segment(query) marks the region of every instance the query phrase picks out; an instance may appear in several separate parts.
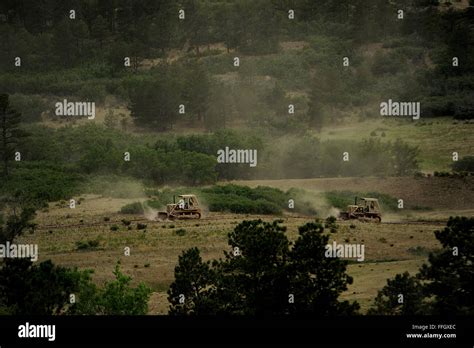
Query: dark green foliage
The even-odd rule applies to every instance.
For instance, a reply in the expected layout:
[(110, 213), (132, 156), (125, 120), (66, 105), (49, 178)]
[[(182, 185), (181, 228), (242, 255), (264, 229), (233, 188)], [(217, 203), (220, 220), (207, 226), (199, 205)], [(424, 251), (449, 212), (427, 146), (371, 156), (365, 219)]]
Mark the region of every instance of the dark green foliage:
[(62, 199), (68, 199), (79, 191), (79, 185), (84, 180), (82, 176), (67, 168), (42, 162), (26, 162), (19, 164), (11, 174), (9, 179), (5, 184), (0, 187), (0, 192), (14, 194), (22, 198), (31, 202), (37, 206), (40, 206), (46, 202), (56, 201)]
[(84, 276), (81, 272), (53, 265), (52, 261), (45, 261), (35, 266), (31, 261), (24, 259), (7, 259), (0, 270), (0, 304), (9, 308), (10, 314), (19, 315), (47, 315), (60, 314), (67, 310), (69, 303), (69, 297), (71, 293), (76, 293), (79, 289), (80, 279)]
[(130, 283), (132, 279), (122, 273), (118, 263), (115, 268), (114, 272), (115, 280), (106, 283), (103, 288), (98, 288), (90, 281), (90, 273), (80, 284), (78, 294), (78, 298), (75, 303), (68, 312), (68, 314), (83, 315), (145, 315), (148, 311), (148, 301), (151, 294), (151, 289), (141, 283), (136, 287), (131, 287)]
[[(458, 315), (470, 315), (474, 314), (473, 292), (474, 272), (472, 266), (474, 255), (474, 218), (460, 217), (450, 217), (445, 228), (435, 232), (435, 236), (442, 245), (442, 250), (429, 254), (428, 264), (423, 264), (415, 278), (406, 273), (402, 275), (398, 274), (394, 279), (388, 281), (386, 286), (378, 293), (374, 306), (369, 313), (376, 314), (402, 315), (425, 314), (445, 316)], [(404, 295), (404, 302), (399, 304), (398, 297), (399, 293)]]
[(391, 147), (391, 152), (394, 170), (394, 174), (397, 176), (406, 176), (412, 174), (418, 170), (418, 162), (417, 158), (419, 153), (419, 148), (411, 146), (403, 142), (398, 138)]
[(336, 223), (336, 217), (332, 216), (330, 216), (326, 218), (325, 225), (326, 228), (329, 228), (331, 233), (336, 233), (338, 229), (338, 227)]
[(129, 226), (131, 223), (131, 221), (126, 219), (122, 219), (121, 221), (125, 226)]
[(21, 110), (21, 118), (23, 122), (37, 122), (41, 121), (41, 112), (47, 112), (49, 106), (41, 97), (32, 95), (15, 94), (10, 96), (10, 100), (12, 107), (16, 110)]
[[(206, 314), (263, 315), (300, 314), (307, 313), (325, 315), (353, 314), (358, 308), (357, 303), (341, 302), (337, 298), (353, 280), (345, 274), (346, 262), (335, 258), (327, 258), (323, 255), (329, 238), (322, 233), (324, 229), (321, 225), (312, 223), (299, 227), (300, 235), (292, 249), (285, 234), (286, 228), (280, 225), (281, 221), (270, 223), (255, 220), (241, 222), (229, 235), (229, 242), (230, 251), (224, 253), (226, 258), (203, 263), (197, 247), (186, 251), (179, 257), (178, 264), (175, 269), (175, 280), (168, 291), (171, 314), (199, 315)], [(290, 295), (294, 295), (293, 302)]]
[[(76, 242), (76, 246), (77, 250), (86, 250), (95, 249), (100, 245), (100, 241), (98, 240), (90, 240), (86, 241), (78, 241)], [(110, 228), (114, 231), (118, 229), (119, 228), (113, 229), (112, 228), (113, 226)]]
[(161, 131), (168, 130), (172, 128), (178, 115), (178, 105), (180, 104), (177, 83), (178, 76), (170, 71), (163, 68), (162, 73), (165, 77), (151, 81), (141, 81), (132, 87), (130, 94), (131, 100), (129, 108), (132, 116), (137, 125)]
[(21, 235), (25, 229), (34, 225), (30, 222), (35, 216), (35, 209), (31, 206), (29, 202), (25, 202), (21, 197), (15, 196), (11, 197), (8, 197), (0, 202), (0, 209), (7, 208), (6, 211), (12, 211), (7, 216), (6, 212), (5, 215), (0, 211), (0, 244), (4, 244), (7, 242), (13, 242), (15, 238)]
[(0, 161), (2, 162), (3, 168), (2, 174), (4, 178), (2, 179), (7, 181), (9, 174), (9, 163), (15, 158), (15, 149), (22, 138), (26, 137), (29, 134), (20, 128), (21, 114), (11, 107), (8, 94), (0, 94)]
[(402, 68), (406, 65), (406, 61), (399, 55), (391, 53), (377, 53), (373, 59), (373, 62), (371, 68), (372, 71), (375, 76), (382, 76), (386, 74), (394, 74), (398, 72)]
[(175, 268), (175, 280), (170, 286), (168, 293), (168, 298), (170, 305), (169, 315), (196, 315), (212, 311), (212, 303), (207, 298), (208, 287), (214, 277), (210, 268), (210, 262), (203, 262), (198, 249), (192, 248), (182, 253), (179, 257), (177, 266)]
[(379, 291), (373, 307), (369, 310), (368, 314), (379, 315), (417, 315), (424, 314), (425, 306), (421, 300), (423, 297), (423, 286), (417, 278), (410, 276), (408, 272), (402, 274), (398, 274), (392, 279), (387, 279), (387, 284), (383, 289)]
[(135, 203), (131, 203), (124, 206), (120, 209), (120, 213), (125, 214), (135, 214), (139, 215), (144, 214), (144, 210), (143, 205), (141, 202), (133, 202)]
[[(159, 140), (152, 146), (144, 143), (143, 139), (115, 130), (95, 125), (68, 127), (53, 131), (43, 127), (31, 126), (28, 130), (31, 135), (20, 144), (19, 150), (22, 155), (22, 161), (17, 164), (11, 176), (12, 183), (0, 188), (10, 192), (14, 190), (21, 190), (39, 201), (51, 201), (68, 198), (80, 189), (79, 185), (87, 175), (98, 174), (107, 178), (102, 185), (93, 185), (93, 180), (84, 186), (99, 191), (107, 192), (119, 190), (120, 184), (116, 183), (118, 176), (127, 176), (159, 184), (205, 185), (215, 183), (216, 180), (257, 178), (261, 176), (267, 178), (300, 178), (341, 175), (348, 176), (377, 175), (408, 175), (418, 168), (417, 160), (418, 150), (399, 141), (392, 143), (385, 143), (373, 139), (355, 143), (341, 141), (319, 142), (316, 138), (303, 137), (285, 148), (281, 156), (274, 156), (272, 146), (266, 152), (263, 139), (247, 132), (233, 131), (218, 131), (211, 135), (198, 135), (180, 136), (172, 140)], [(217, 151), (226, 147), (238, 149), (254, 149), (258, 151), (259, 165), (256, 169), (246, 164), (216, 164)], [(343, 164), (340, 160), (340, 154), (348, 148), (353, 148), (350, 162)], [(126, 150), (131, 156), (131, 161), (125, 162), (123, 157)], [(57, 163), (67, 163), (59, 167)]]
[(452, 164), (452, 167), (453, 171), (458, 172), (474, 172), (474, 156), (465, 156)]
[(433, 313), (439, 315), (450, 315), (454, 314), (463, 315), (472, 315), (474, 312), (473, 294), (474, 272), (472, 265), (474, 260), (474, 218), (460, 217), (450, 217), (445, 228), (434, 233), (436, 237), (442, 245), (442, 251), (430, 254), (429, 259), (429, 264), (426, 264), (421, 267), (419, 277), (427, 283), (424, 288), (427, 297), (434, 297), (434, 301), (431, 305)]
[(238, 213), (267, 214), (281, 214), (283, 209), (287, 208), (289, 198), (289, 194), (275, 188), (265, 187), (260, 186), (255, 188), (251, 188), (243, 186), (233, 185), (221, 185), (208, 188), (202, 190), (203, 198), (207, 203), (210, 211), (228, 211)]
[(143, 230), (147, 228), (147, 224), (137, 223), (137, 230)]
[(186, 108), (186, 114), (190, 114), (191, 118), (198, 121), (202, 121), (208, 109), (210, 93), (210, 79), (206, 70), (199, 64), (190, 64), (188, 69), (185, 70), (183, 95)]
[(325, 257), (325, 247), (329, 241), (329, 236), (323, 234), (324, 230), (323, 226), (318, 223), (307, 223), (299, 228), (299, 237), (295, 242), (291, 252), (290, 276), (292, 277), (292, 292), (295, 296), (295, 305), (290, 307), (290, 312), (295, 313), (304, 313), (322, 315), (347, 315), (354, 314), (359, 308), (358, 302), (340, 301), (337, 299), (341, 293), (346, 290), (348, 284), (352, 284), (353, 278), (346, 274), (346, 268), (347, 262), (336, 258)]
[(281, 214), (281, 208), (274, 203), (263, 199), (254, 200), (240, 196), (231, 194), (229, 195), (221, 196), (209, 194), (206, 199), (209, 201), (208, 207), (210, 211), (225, 211), (237, 213), (269, 214)]
[[(201, 189), (191, 188), (184, 188), (177, 190), (171, 190), (167, 189), (154, 192), (160, 199), (149, 200), (146, 204), (155, 209), (163, 209), (163, 206), (173, 202), (173, 196), (184, 194), (191, 192), (195, 193), (200, 201), (204, 203), (210, 211), (227, 211), (237, 213), (260, 214), (281, 214), (283, 210), (294, 211), (304, 214), (310, 215), (314, 215), (316, 212), (312, 204), (306, 201), (306, 192), (302, 190), (292, 189), (284, 192), (276, 188), (261, 186), (254, 188), (243, 186), (230, 184), (226, 185), (219, 185)], [(294, 209), (290, 209), (288, 206), (289, 199), (297, 200), (298, 204), (296, 204)]]
[(186, 230), (182, 228), (181, 228), (179, 229), (178, 229), (174, 231), (175, 235), (179, 236), (183, 236), (186, 235)]

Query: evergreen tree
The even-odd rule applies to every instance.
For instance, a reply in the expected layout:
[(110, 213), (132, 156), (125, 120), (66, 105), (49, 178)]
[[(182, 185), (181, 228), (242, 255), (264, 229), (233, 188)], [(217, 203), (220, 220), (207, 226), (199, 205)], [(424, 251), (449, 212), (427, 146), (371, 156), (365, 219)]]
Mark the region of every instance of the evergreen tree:
[(28, 135), (28, 134), (20, 128), (21, 118), (21, 114), (10, 107), (9, 94), (1, 94), (0, 97), (0, 158), (3, 164), (3, 176), (7, 179), (9, 175), (9, 162), (13, 160), (15, 151), (15, 147), (19, 144), (20, 140)]
[(387, 285), (382, 289), (378, 293), (373, 306), (367, 313), (371, 315), (416, 315), (425, 314), (426, 309), (426, 305), (423, 301), (423, 288), (420, 280), (415, 277), (410, 276), (408, 272), (402, 274), (398, 274), (392, 279), (387, 279)]
[[(229, 251), (224, 252), (225, 258), (204, 263), (201, 258), (197, 249), (185, 251), (179, 259), (175, 272), (175, 280), (170, 287), (169, 296), (172, 314), (212, 314), (255, 315), (310, 314), (333, 315), (354, 314), (358, 308), (358, 303), (339, 302), (338, 297), (353, 280), (345, 273), (346, 262), (338, 259), (326, 258), (324, 252), (328, 237), (323, 235), (323, 225), (311, 223), (300, 227), (300, 235), (295, 243), (294, 248), (290, 250), (290, 243), (285, 235), (286, 227), (282, 226), (280, 220), (270, 223), (259, 220), (241, 222), (229, 235)], [(179, 302), (179, 294), (183, 295), (184, 304)]]
[[(474, 218), (460, 217), (450, 217), (445, 228), (434, 233), (442, 246), (442, 250), (429, 254), (429, 264), (424, 264), (415, 278), (409, 276), (407, 272), (402, 275), (398, 274), (394, 279), (387, 281), (387, 285), (379, 292), (375, 300), (375, 305), (368, 314), (409, 315), (418, 314), (425, 314), (446, 316), (459, 315), (472, 315), (474, 311), (473, 293), (474, 275), (473, 263), (474, 259)], [(403, 304), (399, 300), (399, 295), (403, 295)]]
[(94, 21), (92, 25), (91, 34), (91, 36), (99, 41), (99, 46), (102, 51), (104, 41), (110, 34), (106, 20), (100, 14)]
[(187, 111), (197, 118), (198, 121), (202, 121), (208, 108), (210, 93), (210, 80), (207, 72), (203, 67), (203, 66), (197, 63), (193, 63), (188, 66), (186, 70), (186, 74), (183, 95)]
[(432, 305), (432, 313), (436, 315), (474, 315), (474, 295), (473, 291), (474, 277), (474, 218), (460, 217), (450, 217), (445, 228), (434, 233), (436, 237), (442, 245), (442, 251), (430, 254), (429, 259), (429, 264), (426, 264), (421, 267), (419, 277), (427, 284), (424, 286), (425, 294), (428, 298), (434, 298)]
[(320, 315), (324, 316), (331, 315), (350, 315), (356, 313), (360, 306), (356, 302), (352, 303), (345, 301), (339, 302), (338, 298), (343, 291), (347, 290), (347, 284), (352, 284), (353, 280), (346, 272), (347, 261), (325, 256), (325, 248), (329, 241), (329, 236), (323, 233), (325, 228), (319, 223), (307, 223), (299, 228), (299, 237), (296, 241), (291, 251), (290, 258), (290, 276), (292, 281), (290, 290), (294, 297), (294, 305), (290, 306), (290, 313), (302, 314), (303, 313)]

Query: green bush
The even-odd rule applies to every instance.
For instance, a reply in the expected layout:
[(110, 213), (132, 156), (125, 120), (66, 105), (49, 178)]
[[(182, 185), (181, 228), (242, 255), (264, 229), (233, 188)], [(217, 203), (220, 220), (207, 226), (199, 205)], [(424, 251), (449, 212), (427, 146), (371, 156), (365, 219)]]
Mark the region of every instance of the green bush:
[(125, 214), (144, 214), (144, 210), (143, 205), (141, 202), (133, 202), (135, 203), (131, 203), (124, 206), (120, 209), (120, 213)]
[(78, 241), (76, 242), (76, 246), (77, 250), (85, 250), (94, 249), (96, 248), (100, 245), (100, 241), (98, 240), (89, 240), (87, 241)]
[[(307, 202), (304, 197), (306, 193), (302, 190), (294, 189), (284, 192), (276, 188), (261, 186), (253, 188), (231, 184), (227, 185), (217, 185), (201, 189), (183, 188), (176, 190), (165, 189), (161, 191), (154, 191), (152, 195), (157, 195), (159, 198), (147, 201), (146, 204), (151, 207), (157, 209), (163, 209), (164, 205), (173, 202), (173, 196), (192, 192), (196, 194), (199, 200), (207, 206), (210, 211), (223, 211), (247, 214), (281, 214), (283, 210), (294, 211), (304, 214), (311, 215), (317, 214), (311, 203)], [(288, 209), (288, 203), (289, 199), (297, 200), (298, 204), (296, 204), (295, 209)]]
[(61, 199), (68, 199), (72, 196), (78, 193), (80, 185), (83, 181), (83, 176), (73, 173), (75, 172), (69, 168), (62, 167), (41, 162), (32, 163), (25, 162), (19, 164), (12, 172), (11, 178), (0, 186), (0, 193), (17, 195), (25, 200), (35, 202), (40, 206), (47, 202), (57, 201)]
[(79, 292), (79, 299), (70, 309), (70, 314), (89, 315), (144, 315), (148, 313), (148, 302), (152, 290), (141, 282), (136, 288), (130, 285), (132, 279), (122, 273), (118, 263), (114, 272), (115, 278), (112, 282), (107, 282), (103, 288), (98, 288), (90, 281), (90, 277), (83, 282)]
[(186, 234), (186, 230), (182, 228), (175, 230), (174, 233), (179, 236), (184, 236)]
[(143, 230), (147, 228), (147, 224), (137, 223), (137, 230)]
[(453, 171), (460, 172), (474, 172), (474, 156), (465, 156), (452, 164), (452, 167)]
[(50, 105), (42, 98), (38, 96), (34, 95), (13, 94), (10, 97), (12, 107), (16, 110), (21, 111), (22, 122), (37, 122), (41, 121), (41, 113), (50, 110)]

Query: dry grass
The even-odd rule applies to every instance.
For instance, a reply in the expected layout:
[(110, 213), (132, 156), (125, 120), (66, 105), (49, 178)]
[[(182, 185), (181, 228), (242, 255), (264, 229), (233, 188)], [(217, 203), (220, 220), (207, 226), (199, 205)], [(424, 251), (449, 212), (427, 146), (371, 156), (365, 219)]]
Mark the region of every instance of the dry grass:
[[(118, 214), (120, 207), (137, 199), (106, 198), (98, 196), (86, 196), (84, 201), (75, 209), (51, 204), (48, 212), (42, 212), (37, 216), (38, 230), (33, 234), (27, 233), (20, 238), (22, 242), (39, 243), (39, 261), (50, 259), (60, 265), (94, 270), (93, 280), (99, 284), (113, 279), (112, 270), (119, 259), (124, 272), (133, 277), (133, 283), (144, 282), (153, 288), (154, 293), (150, 301), (150, 313), (157, 314), (167, 313), (166, 291), (174, 276), (174, 270), (178, 257), (183, 250), (196, 246), (200, 249), (205, 260), (223, 257), (223, 250), (228, 250), (227, 235), (241, 220), (261, 218), (266, 221), (271, 221), (278, 217), (216, 213), (210, 213), (202, 220), (195, 220), (167, 222), (141, 221), (148, 224), (146, 230), (136, 230), (136, 222), (132, 222), (131, 231), (122, 223), (121, 219), (146, 219), (143, 217)], [(384, 286), (387, 278), (404, 271), (415, 272), (417, 268), (426, 258), (426, 253), (439, 247), (432, 232), (442, 226), (438, 223), (425, 223), (373, 224), (356, 222), (340, 222), (338, 232), (330, 235), (330, 241), (335, 240), (339, 243), (360, 243), (365, 245), (365, 262), (349, 265), (348, 271), (354, 278), (354, 283), (342, 297), (360, 301), (365, 311), (378, 290)], [(294, 240), (298, 235), (298, 227), (307, 222), (312, 221), (312, 217), (290, 216), (283, 217), (289, 239)], [(77, 250), (76, 241), (99, 240), (100, 244), (96, 250)], [(177, 236), (174, 231), (182, 227), (187, 233), (183, 236)], [(131, 256), (124, 256), (124, 247), (130, 247)], [(112, 225), (119, 226), (119, 231), (110, 231)], [(103, 221), (106, 216), (111, 219), (107, 222)], [(356, 228), (349, 228), (352, 223)]]

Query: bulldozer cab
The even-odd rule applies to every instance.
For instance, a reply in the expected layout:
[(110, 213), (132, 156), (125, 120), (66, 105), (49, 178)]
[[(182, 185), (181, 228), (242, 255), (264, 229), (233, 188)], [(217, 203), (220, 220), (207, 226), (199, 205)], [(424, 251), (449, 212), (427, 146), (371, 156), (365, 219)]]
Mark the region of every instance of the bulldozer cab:
[(356, 205), (358, 205), (363, 208), (364, 213), (365, 212), (374, 213), (379, 213), (380, 211), (380, 207), (378, 201), (378, 199), (372, 198), (359, 198), (359, 205), (356, 201)]
[(178, 197), (179, 199), (178, 204), (180, 209), (193, 209), (198, 208), (199, 204), (195, 195), (179, 195)]

